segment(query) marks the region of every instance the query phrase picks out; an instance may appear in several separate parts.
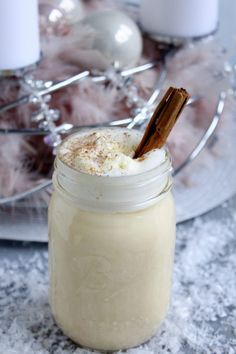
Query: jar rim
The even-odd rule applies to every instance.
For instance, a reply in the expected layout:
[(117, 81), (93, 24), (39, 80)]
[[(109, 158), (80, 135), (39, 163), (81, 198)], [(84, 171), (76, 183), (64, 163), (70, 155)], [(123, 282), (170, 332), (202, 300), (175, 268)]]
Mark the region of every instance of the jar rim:
[(171, 156), (167, 147), (164, 147), (165, 154), (165, 158), (163, 162), (148, 170), (143, 171), (139, 173), (133, 174), (115, 176), (107, 175), (96, 175), (80, 171), (66, 163), (60, 158), (58, 153), (55, 162), (55, 170), (53, 176), (53, 182), (56, 189), (66, 197), (72, 200), (86, 210), (122, 212), (123, 210), (130, 211), (140, 209), (152, 204), (161, 198), (170, 190), (172, 185), (171, 172), (172, 171)]

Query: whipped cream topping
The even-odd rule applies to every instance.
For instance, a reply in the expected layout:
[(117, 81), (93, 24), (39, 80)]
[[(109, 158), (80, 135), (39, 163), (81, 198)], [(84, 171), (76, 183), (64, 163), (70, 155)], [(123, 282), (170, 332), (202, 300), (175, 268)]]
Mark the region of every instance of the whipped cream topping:
[(137, 159), (133, 159), (136, 147), (137, 147), (142, 137), (142, 133), (137, 131), (119, 128), (102, 128), (94, 130), (89, 130), (79, 133), (74, 134), (63, 142), (59, 149), (58, 155), (60, 160), (77, 171), (93, 175), (106, 176), (117, 176), (138, 174), (152, 169), (164, 162), (166, 153), (164, 149), (155, 149)]

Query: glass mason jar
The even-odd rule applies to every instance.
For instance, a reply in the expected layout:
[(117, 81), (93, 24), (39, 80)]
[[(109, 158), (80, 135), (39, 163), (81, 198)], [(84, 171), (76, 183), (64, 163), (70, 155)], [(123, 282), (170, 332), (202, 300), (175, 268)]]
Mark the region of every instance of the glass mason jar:
[(65, 334), (80, 345), (100, 350), (115, 350), (128, 348), (145, 342), (157, 331), (167, 312), (170, 296), (175, 239), (175, 210), (171, 190), (171, 163), (168, 151), (166, 151), (165, 161), (160, 165), (148, 171), (135, 175), (113, 177), (91, 175), (79, 172), (68, 166), (57, 157), (53, 179), (55, 190), (50, 201), (49, 214), (49, 259), (50, 281), (50, 303), (55, 320)]

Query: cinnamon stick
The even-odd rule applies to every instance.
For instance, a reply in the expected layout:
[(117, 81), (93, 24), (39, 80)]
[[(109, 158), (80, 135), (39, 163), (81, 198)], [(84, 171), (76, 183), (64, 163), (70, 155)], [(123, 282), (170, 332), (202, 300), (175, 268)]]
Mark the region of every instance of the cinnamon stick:
[(181, 89), (170, 87), (157, 107), (145, 131), (142, 139), (135, 152), (134, 158), (139, 158), (144, 154), (152, 150), (157, 148), (161, 148), (165, 143), (173, 127), (182, 111), (190, 96), (186, 90), (182, 88)]

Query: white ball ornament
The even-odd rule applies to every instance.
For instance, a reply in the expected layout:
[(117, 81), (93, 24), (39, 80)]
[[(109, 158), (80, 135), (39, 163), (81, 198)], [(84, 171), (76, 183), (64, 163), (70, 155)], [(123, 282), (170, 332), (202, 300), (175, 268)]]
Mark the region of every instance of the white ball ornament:
[(115, 62), (117, 66), (121, 68), (130, 67), (136, 65), (141, 56), (143, 46), (141, 33), (135, 22), (125, 14), (119, 11), (113, 10), (103, 10), (101, 11), (97, 11), (89, 15), (82, 20), (81, 24), (89, 27), (95, 32), (93, 42), (91, 45), (91, 50), (97, 51), (105, 60), (107, 67)]

